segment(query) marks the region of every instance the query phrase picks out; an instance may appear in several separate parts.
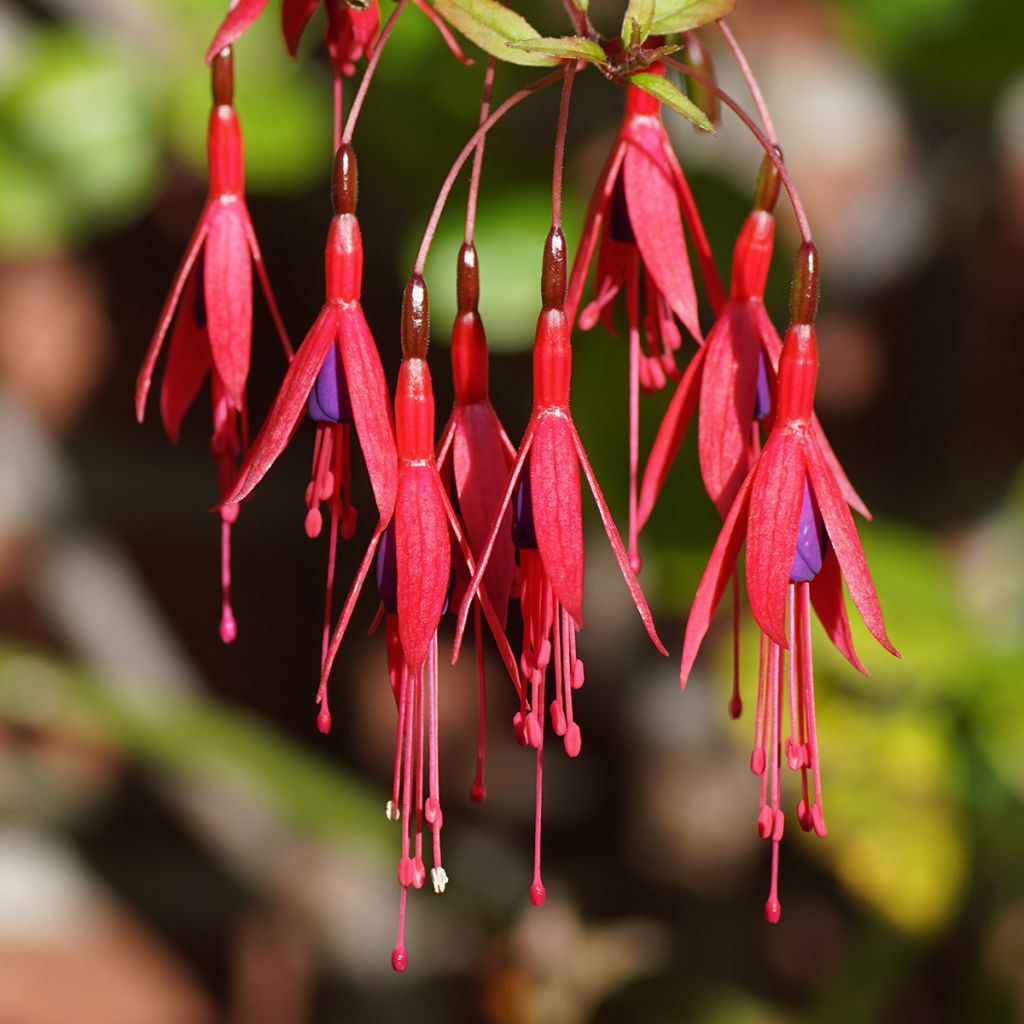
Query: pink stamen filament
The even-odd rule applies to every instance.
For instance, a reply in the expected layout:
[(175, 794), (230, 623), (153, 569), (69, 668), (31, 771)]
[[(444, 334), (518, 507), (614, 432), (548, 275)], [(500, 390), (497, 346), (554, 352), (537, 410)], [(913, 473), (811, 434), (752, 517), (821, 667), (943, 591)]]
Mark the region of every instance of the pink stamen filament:
[(809, 759), (813, 776), (815, 805), (811, 808), (811, 819), (814, 831), (823, 838), (827, 833), (823, 811), (819, 757), (816, 730), (813, 671), (811, 652), (811, 635), (809, 583), (799, 583), (798, 588), (798, 603), (797, 607), (800, 657), (803, 678), (802, 683), (806, 709), (807, 733), (807, 755)]
[(729, 714), (732, 719), (738, 719), (742, 712), (742, 701), (740, 693), (740, 671), (741, 637), (739, 579), (738, 570), (734, 570), (732, 581), (733, 643), (733, 687), (729, 707)]
[(479, 711), (478, 728), (478, 740), (475, 778), (470, 791), (471, 800), (477, 803), (482, 802), (486, 797), (485, 770), (486, 736), (486, 700), (485, 673), (482, 630), (482, 614), (479, 601), (474, 603), (475, 650), (478, 688), (478, 707)]
[(629, 330), (629, 481), (627, 550), (634, 573), (639, 573), (641, 568), (638, 546), (637, 511), (637, 482), (639, 455), (639, 380), (640, 358), (639, 273), (639, 250), (633, 247), (626, 282), (626, 301)]

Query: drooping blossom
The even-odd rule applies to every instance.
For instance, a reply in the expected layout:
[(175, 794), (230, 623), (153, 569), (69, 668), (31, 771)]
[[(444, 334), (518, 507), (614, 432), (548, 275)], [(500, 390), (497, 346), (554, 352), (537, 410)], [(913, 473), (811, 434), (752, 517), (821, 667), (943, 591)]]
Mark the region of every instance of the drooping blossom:
[[(454, 388), (454, 405), (438, 449), (438, 466), (442, 479), (449, 486), (457, 516), (463, 526), (470, 551), (478, 558), (486, 543), (516, 454), (490, 401), (488, 387), (488, 351), (484, 327), (478, 311), (479, 271), (476, 247), (469, 241), (459, 251), (457, 286), (458, 309), (452, 333), (452, 364)], [(503, 628), (516, 571), (511, 525), (511, 511), (506, 511), (482, 584)], [(476, 773), (470, 796), (479, 803), (485, 796), (484, 765), (486, 704), (482, 636), (481, 607), (478, 601), (473, 609), (479, 700), (479, 733)]]
[[(720, 305), (720, 286), (705, 233), (689, 188), (666, 133), (658, 99), (638, 87), (627, 86), (626, 111), (617, 137), (591, 199), (568, 289), (566, 309), (570, 324), (576, 320), (595, 247), (598, 253), (594, 299), (579, 312), (579, 327), (589, 331), (599, 320), (614, 334), (613, 302), (624, 291), (629, 342), (630, 437), (630, 483), (628, 549), (635, 572), (640, 570), (637, 542), (636, 490), (638, 453), (639, 390), (654, 391), (664, 386), (668, 377), (678, 377), (674, 355), (682, 340), (677, 319), (696, 342), (703, 341), (698, 312), (698, 301), (687, 249), (684, 220), (697, 252), (713, 304)], [(656, 62), (647, 71), (664, 75), (664, 66)]]
[(802, 829), (826, 835), (815, 712), (810, 615), (812, 605), (833, 643), (856, 668), (865, 671), (853, 647), (842, 588), (844, 580), (869, 631), (885, 649), (898, 656), (886, 633), (881, 609), (847, 500), (813, 426), (813, 402), (818, 365), (814, 312), (817, 302), (817, 271), (815, 250), (808, 243), (798, 257), (791, 322), (780, 356), (776, 414), (767, 442), (738, 491), (701, 580), (686, 624), (680, 680), (684, 686), (713, 614), (732, 575), (742, 546), (746, 543), (746, 583), (751, 612), (762, 633), (754, 751), (750, 765), (762, 781), (758, 833), (773, 842), (771, 886), (765, 912), (770, 922), (779, 920), (778, 858), (785, 818), (780, 806), (784, 705), (788, 692), (789, 734), (785, 746), (787, 764), (801, 774), (802, 795), (796, 809)]
[[(404, 971), (408, 960), (404, 937), (408, 888), (422, 888), (426, 875), (422, 852), (424, 820), (431, 831), (433, 864), (430, 874), (435, 892), (443, 892), (449, 879), (442, 862), (440, 840), (443, 818), (440, 802), (438, 759), (438, 626), (449, 599), (451, 583), (451, 545), (454, 538), (470, 574), (476, 566), (438, 471), (434, 445), (434, 403), (430, 373), (425, 358), (429, 331), (426, 291), (422, 278), (413, 276), (406, 291), (402, 327), (403, 358), (396, 390), (395, 409), (398, 462), (397, 491), (392, 514), (382, 514), (349, 592), (324, 660), (317, 700), (320, 706), (318, 725), (327, 732), (332, 720), (327, 696), (329, 676), (366, 577), (375, 561), (378, 588), (384, 611), (389, 675), (398, 713), (392, 797), (385, 808), (389, 819), (402, 822), (402, 848), (397, 875), (401, 889), (398, 935), (391, 959), (394, 970)], [(515, 660), (485, 590), (479, 601), (516, 689), (520, 686)]]
[(307, 536), (317, 538), (323, 527), (320, 503), (326, 503), (331, 516), (323, 638), (324, 654), (329, 633), (337, 537), (351, 538), (357, 525), (351, 494), (351, 451), (354, 432), (366, 466), (379, 515), (386, 521), (393, 511), (397, 484), (397, 461), (390, 398), (379, 354), (361, 307), (363, 252), (361, 235), (355, 212), (357, 196), (357, 168), (353, 149), (347, 144), (340, 147), (335, 158), (333, 197), (334, 215), (330, 223), (325, 252), (326, 302), (293, 359), (272, 407), (239, 472), (228, 506), (245, 498), (253, 490), (291, 440), (305, 412), (316, 423), (311, 478), (305, 492)]
[[(570, 327), (565, 310), (565, 239), (559, 227), (549, 233), (545, 248), (542, 287), (543, 306), (538, 322), (534, 348), (534, 389), (533, 410), (477, 569), (461, 603), (454, 653), (456, 657), (474, 596), (487, 593), (482, 582), (504, 531), (507, 511), (514, 501), (513, 540), (518, 550), (522, 582), (520, 599), (523, 622), (523, 644), (520, 666), (524, 678), (513, 726), (519, 743), (536, 748), (535, 866), (530, 898), (537, 905), (546, 899), (540, 865), (541, 815), (545, 710), (550, 712), (552, 726), (570, 757), (579, 755), (582, 735), (574, 714), (573, 695), (584, 683), (584, 669), (576, 649), (576, 635), (582, 624), (584, 560), (579, 469), (583, 469), (611, 547), (644, 625), (658, 650), (664, 653), (653, 620), (568, 409), (571, 373)], [(547, 668), (553, 657), (555, 692), (550, 708), (546, 709)]]
[[(160, 393), (161, 418), (172, 443), (177, 441), (182, 420), (209, 376), (213, 411), (211, 452), (216, 466), (221, 500), (228, 495), (248, 438), (246, 391), (250, 364), (252, 329), (252, 270), (254, 266), (287, 359), (293, 353), (271, 289), (245, 200), (243, 144), (239, 119), (233, 105), (232, 51), (226, 47), (213, 61), (213, 105), (208, 128), (209, 195), (174, 280), (137, 379), (135, 398), (136, 417), (142, 423), (156, 364), (169, 332), (169, 350)], [(238, 515), (238, 506), (221, 508), (221, 573), (222, 603), (220, 634), (226, 644), (236, 639), (237, 629), (230, 598), (230, 530)]]
[[(380, 28), (380, 10), (377, 0), (372, 0), (362, 7), (346, 3), (342, 0), (282, 0), (282, 32), (290, 54), (294, 57), (303, 33), (317, 7), (323, 5), (326, 15), (325, 36), (329, 54), (336, 75), (352, 76), (357, 61), (371, 54)], [(222, 48), (237, 39), (257, 20), (269, 0), (233, 0), (207, 52), (208, 62)], [(414, 4), (423, 11), (436, 27), (455, 56), (465, 63), (470, 63), (447, 26), (425, 0), (413, 0)]]

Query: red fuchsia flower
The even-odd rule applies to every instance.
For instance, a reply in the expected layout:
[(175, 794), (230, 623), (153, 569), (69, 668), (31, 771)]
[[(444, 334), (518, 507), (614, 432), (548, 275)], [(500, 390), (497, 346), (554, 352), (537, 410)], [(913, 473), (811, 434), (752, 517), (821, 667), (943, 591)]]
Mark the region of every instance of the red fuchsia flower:
[(361, 306), (363, 247), (356, 214), (357, 172), (354, 150), (347, 144), (340, 147), (334, 161), (333, 212), (325, 252), (326, 302), (293, 359), (272, 407), (241, 468), (227, 507), (244, 499), (255, 488), (290, 441), (304, 412), (316, 423), (311, 480), (305, 492), (307, 536), (316, 538), (322, 530), (321, 502), (327, 504), (331, 517), (323, 643), (324, 655), (329, 632), (337, 536), (349, 539), (355, 532), (357, 517), (351, 495), (351, 446), (353, 429), (361, 449), (380, 518), (389, 520), (394, 507), (397, 484), (397, 460), (389, 394), (379, 355)]
[(785, 818), (780, 806), (783, 705), (788, 689), (789, 735), (785, 745), (787, 764), (801, 773), (802, 795), (796, 811), (802, 829), (826, 835), (816, 728), (809, 614), (812, 605), (835, 646), (862, 672), (866, 672), (854, 650), (842, 590), (844, 580), (869, 631), (885, 649), (899, 656), (887, 636), (880, 606), (846, 497), (813, 427), (813, 401), (818, 365), (814, 315), (817, 302), (817, 258), (813, 246), (806, 244), (798, 257), (791, 323), (781, 352), (775, 421), (764, 448), (737, 493), (698, 588), (686, 626), (680, 680), (685, 684), (715, 609), (735, 568), (741, 546), (746, 540), (746, 582), (752, 614), (763, 634), (752, 769), (761, 779), (761, 808), (758, 820), (759, 835), (773, 842), (771, 886), (765, 912), (769, 921), (779, 920), (778, 856)]
[[(324, 661), (318, 695), (320, 729), (329, 729), (328, 682), (331, 669), (373, 559), (385, 619), (389, 675), (398, 713), (393, 789), (386, 811), (390, 820), (402, 820), (402, 849), (398, 872), (401, 893), (398, 936), (391, 958), (394, 970), (404, 971), (408, 961), (404, 935), (408, 888), (422, 888), (426, 875), (422, 853), (424, 820), (431, 830), (433, 850), (432, 884), (436, 892), (443, 892), (449, 879), (442, 863), (440, 837), (443, 819), (440, 803), (438, 760), (438, 625), (448, 603), (451, 584), (451, 536), (459, 547), (471, 574), (475, 563), (439, 475), (434, 448), (434, 404), (430, 374), (425, 358), (429, 332), (426, 289), (421, 277), (414, 276), (407, 287), (402, 320), (403, 361), (399, 374), (395, 403), (398, 462), (397, 494), (392, 515), (383, 513), (349, 592)], [(485, 590), (479, 600), (516, 689), (520, 686), (515, 661)]]
[[(716, 308), (721, 304), (720, 287), (709, 245), (690, 190), (665, 131), (658, 99), (631, 85), (627, 90), (626, 111), (619, 134), (593, 193), (568, 288), (567, 311), (570, 324), (576, 319), (594, 250), (598, 246), (595, 297), (579, 314), (579, 326), (587, 331), (600, 320), (614, 334), (613, 300), (624, 289), (630, 348), (630, 502), (628, 547), (634, 570), (639, 571), (636, 510), (639, 387), (651, 392), (664, 386), (667, 376), (678, 377), (674, 354), (682, 343), (677, 318), (698, 343), (702, 341), (697, 299), (683, 227), (684, 218), (702, 264), (709, 293)], [(664, 75), (664, 65), (655, 63), (649, 72)], [(642, 351), (641, 331), (646, 341)]]
[[(356, 62), (372, 52), (380, 28), (380, 11), (377, 0), (372, 0), (363, 8), (345, 3), (341, 0), (282, 0), (282, 31), (291, 56), (296, 55), (300, 39), (316, 8), (322, 4), (326, 8), (327, 24), (325, 36), (329, 54), (336, 76), (354, 75)], [(233, 0), (228, 12), (207, 52), (208, 62), (222, 48), (238, 39), (257, 19), (269, 0)], [(461, 50), (447, 26), (424, 0), (412, 0), (434, 24), (455, 56), (465, 63), (471, 63)]]
[[(165, 338), (170, 330), (169, 352), (160, 395), (162, 421), (172, 442), (177, 442), (183, 417), (194, 402), (206, 377), (210, 376), (213, 417), (211, 450), (217, 470), (221, 500), (228, 494), (248, 437), (246, 391), (250, 362), (252, 326), (252, 267), (256, 272), (287, 358), (293, 353), (277, 308), (245, 201), (243, 145), (239, 118), (233, 106), (232, 51), (223, 49), (213, 63), (213, 106), (208, 129), (209, 195), (173, 283), (137, 379), (135, 401), (137, 419), (142, 423), (153, 375)], [(221, 560), (222, 604), (220, 636), (228, 644), (238, 636), (230, 598), (230, 529), (238, 514), (238, 506), (221, 508), (222, 551)]]
[(546, 243), (542, 284), (543, 308), (539, 318), (534, 349), (534, 395), (533, 410), (479, 564), (461, 604), (454, 653), (456, 658), (474, 595), (486, 593), (481, 584), (502, 534), (507, 512), (514, 499), (513, 540), (518, 550), (522, 585), (520, 598), (524, 633), (520, 667), (525, 678), (514, 723), (517, 740), (537, 750), (535, 850), (535, 867), (530, 899), (537, 905), (546, 899), (540, 868), (541, 802), (547, 667), (554, 654), (555, 697), (549, 708), (552, 726), (570, 757), (577, 757), (581, 748), (581, 730), (574, 717), (573, 694), (584, 683), (584, 667), (576, 652), (576, 635), (583, 622), (582, 608), (584, 563), (579, 472), (582, 466), (610, 543), (638, 611), (655, 646), (664, 653), (649, 610), (573, 422), (569, 407), (571, 368), (570, 328), (565, 309), (565, 240), (560, 228), (554, 227)]
[[(515, 452), (490, 401), (488, 391), (488, 351), (484, 327), (477, 308), (479, 293), (479, 272), (476, 247), (469, 241), (460, 249), (457, 280), (458, 311), (453, 328), (452, 353), (454, 405), (438, 449), (438, 468), (450, 491), (456, 513), (464, 529), (469, 548), (476, 558), (483, 550), (505, 490)], [(506, 510), (482, 583), (500, 623), (504, 627), (516, 571), (510, 511)], [(471, 797), (476, 803), (485, 799), (484, 766), (485, 740), (485, 684), (483, 666), (481, 607), (478, 600), (473, 608), (479, 697), (479, 734), (476, 776), (471, 788)]]
[[(775, 220), (772, 212), (779, 194), (779, 175), (771, 158), (764, 158), (753, 211), (747, 217), (734, 248), (731, 289), (704, 344), (693, 357), (675, 391), (655, 439), (642, 479), (637, 517), (639, 530), (646, 524), (680, 448), (694, 410), (698, 407), (698, 456), (705, 488), (724, 520), (761, 449), (761, 424), (771, 427), (774, 383), (782, 344), (764, 305), (764, 291), (774, 249)], [(869, 520), (871, 516), (832, 451), (816, 414), (812, 416), (811, 429), (848, 502)], [(739, 691), (739, 593), (737, 581), (733, 594), (734, 668), (730, 714), (738, 718), (742, 707)]]

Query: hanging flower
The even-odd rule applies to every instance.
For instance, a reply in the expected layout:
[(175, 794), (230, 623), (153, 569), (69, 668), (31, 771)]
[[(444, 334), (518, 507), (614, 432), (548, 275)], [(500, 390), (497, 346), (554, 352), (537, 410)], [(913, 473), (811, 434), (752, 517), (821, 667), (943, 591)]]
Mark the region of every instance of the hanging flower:
[(361, 235), (355, 212), (357, 193), (357, 167), (351, 146), (340, 146), (335, 160), (333, 198), (334, 208), (325, 251), (326, 302), (291, 363), (273, 405), (240, 470), (227, 507), (242, 500), (256, 487), (291, 439), (304, 412), (316, 423), (312, 473), (306, 492), (305, 532), (313, 539), (322, 529), (321, 503), (326, 502), (331, 516), (323, 644), (325, 654), (330, 620), (337, 534), (350, 539), (356, 527), (356, 512), (352, 505), (350, 457), (353, 429), (361, 449), (380, 518), (389, 519), (394, 507), (397, 484), (396, 451), (388, 390), (379, 355), (360, 303), (363, 255)]
[[(252, 270), (254, 266), (287, 358), (293, 353), (273, 296), (245, 201), (243, 146), (239, 120), (233, 105), (232, 53), (228, 47), (218, 54), (213, 63), (213, 106), (208, 129), (209, 195), (172, 286), (137, 379), (135, 398), (136, 416), (142, 423), (154, 372), (165, 339), (170, 332), (169, 352), (160, 397), (162, 420), (172, 443), (178, 440), (182, 419), (195, 400), (206, 377), (210, 376), (213, 411), (212, 455), (217, 469), (221, 500), (229, 492), (248, 433), (246, 391), (250, 363), (252, 324)], [(222, 610), (219, 635), (226, 644), (237, 638), (237, 627), (230, 600), (230, 526), (237, 518), (238, 506), (222, 507)]]
[(786, 745), (787, 764), (801, 773), (802, 795), (796, 812), (801, 828), (826, 835), (816, 728), (809, 617), (812, 604), (831, 639), (856, 668), (865, 671), (853, 647), (842, 590), (844, 580), (869, 631), (885, 649), (898, 656), (886, 633), (882, 613), (852, 516), (833, 468), (823, 453), (813, 426), (813, 401), (818, 365), (814, 315), (817, 302), (817, 257), (812, 245), (804, 245), (798, 258), (791, 323), (781, 353), (775, 421), (762, 453), (740, 487), (701, 579), (686, 625), (681, 671), (684, 686), (716, 607), (733, 572), (742, 544), (746, 542), (746, 582), (752, 614), (762, 633), (753, 769), (761, 779), (760, 836), (773, 841), (771, 889), (765, 912), (769, 921), (778, 921), (778, 845), (784, 830), (784, 815), (780, 807), (783, 706), (788, 690), (789, 734)]
[[(402, 821), (402, 851), (397, 874), (401, 889), (398, 936), (392, 955), (393, 969), (400, 971), (408, 966), (404, 935), (408, 888), (421, 888), (427, 876), (422, 856), (424, 819), (432, 833), (433, 865), (430, 874), (435, 892), (443, 892), (449, 880), (441, 859), (440, 835), (443, 822), (438, 775), (438, 678), (437, 630), (448, 601), (451, 583), (451, 536), (457, 544), (470, 574), (476, 565), (438, 472), (434, 446), (434, 404), (431, 379), (425, 358), (429, 332), (426, 289), (421, 277), (414, 276), (407, 287), (402, 318), (403, 363), (400, 369), (395, 401), (398, 465), (396, 498), (392, 513), (382, 513), (334, 631), (324, 661), (317, 699), (320, 706), (318, 725), (324, 733), (331, 728), (328, 689), (329, 675), (369, 569), (376, 559), (377, 582), (385, 617), (389, 674), (398, 714), (393, 790), (386, 809), (389, 820)], [(479, 601), (515, 687), (520, 686), (516, 665), (497, 614), (485, 591)]]
[(547, 667), (554, 657), (555, 695), (549, 710), (553, 727), (570, 758), (579, 755), (582, 737), (573, 711), (573, 692), (584, 684), (584, 668), (576, 652), (576, 634), (583, 622), (582, 606), (584, 562), (579, 471), (582, 466), (608, 538), (640, 616), (655, 646), (664, 654), (651, 614), (570, 415), (571, 348), (565, 306), (565, 240), (560, 228), (552, 229), (546, 242), (542, 283), (543, 306), (538, 323), (534, 349), (534, 408), (480, 561), (460, 607), (454, 654), (456, 658), (473, 598), (485, 592), (481, 584), (502, 534), (507, 511), (514, 500), (513, 540), (518, 548), (522, 585), (523, 648), (520, 664), (525, 681), (519, 692), (521, 705), (513, 720), (517, 739), (537, 750), (535, 849), (535, 867), (530, 899), (538, 905), (546, 898), (540, 867), (541, 804)]
[[(453, 497), (453, 504), (474, 557), (478, 558), (486, 543), (516, 455), (488, 395), (488, 356), (486, 336), (477, 307), (479, 292), (479, 272), (476, 248), (468, 242), (460, 249), (457, 280), (458, 310), (453, 329), (452, 350), (454, 406), (439, 447), (438, 468)], [(504, 627), (516, 571), (510, 513), (507, 509), (482, 584), (498, 617), (499, 624)], [(485, 796), (484, 768), (486, 704), (483, 659), (481, 609), (479, 601), (473, 606), (479, 701), (479, 731), (476, 775), (471, 790), (471, 798), (479, 803)]]

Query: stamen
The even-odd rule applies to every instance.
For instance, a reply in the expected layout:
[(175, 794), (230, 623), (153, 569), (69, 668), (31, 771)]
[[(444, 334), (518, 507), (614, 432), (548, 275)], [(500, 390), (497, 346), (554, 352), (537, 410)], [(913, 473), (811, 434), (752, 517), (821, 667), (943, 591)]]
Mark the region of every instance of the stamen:
[(816, 732), (813, 670), (811, 646), (810, 600), (808, 583), (803, 583), (798, 586), (799, 596), (797, 608), (802, 686), (805, 698), (806, 710), (808, 755), (813, 776), (815, 802), (810, 811), (811, 824), (818, 837), (826, 837), (827, 831), (823, 810), (819, 757)]
[(476, 774), (470, 792), (470, 797), (473, 802), (480, 803), (486, 798), (487, 791), (484, 779), (486, 732), (486, 695), (481, 614), (480, 601), (475, 601), (474, 608), (475, 648), (478, 688), (478, 704), (479, 712)]
[(530, 892), (531, 901), (534, 906), (541, 906), (546, 900), (546, 889), (541, 878), (541, 833), (543, 778), (543, 735), (537, 750), (535, 809), (534, 866), (534, 874)]
[[(766, 755), (764, 750), (765, 720), (766, 638), (762, 632), (760, 642), (757, 702), (755, 718), (755, 736), (754, 745), (751, 757), (751, 772), (763, 777), (766, 765)], [(764, 805), (764, 785), (762, 780), (761, 804)]]
[(791, 770), (797, 770), (803, 765), (804, 755), (802, 745), (799, 740), (797, 704), (798, 700), (799, 686), (797, 677), (796, 636), (794, 629), (794, 608), (795, 600), (794, 585), (790, 584), (788, 588), (787, 611), (787, 634), (790, 638), (791, 652), (788, 662), (788, 689), (790, 716), (790, 734), (786, 746), (787, 763)]
[(740, 606), (738, 570), (735, 570), (732, 577), (733, 631), (733, 685), (732, 694), (729, 705), (729, 714), (732, 719), (738, 719), (742, 712), (742, 700), (740, 694)]
[(641, 561), (638, 550), (637, 506), (637, 480), (639, 453), (639, 372), (640, 360), (639, 295), (639, 251), (634, 248), (627, 274), (626, 301), (629, 326), (629, 489), (627, 549), (632, 570), (637, 575), (641, 569)]
[(410, 676), (414, 690), (414, 699), (416, 726), (416, 783), (415, 806), (416, 810), (415, 831), (415, 850), (412, 885), (417, 889), (422, 888), (426, 875), (422, 852), (423, 842), (424, 796), (424, 779), (425, 731), (423, 667)]
[(440, 838), (443, 821), (440, 799), (438, 750), (438, 689), (437, 636), (436, 631), (429, 651), (426, 669), (427, 685), (429, 796), (425, 806), (424, 815), (431, 829), (433, 845), (433, 868), (431, 875), (435, 892), (443, 892), (447, 879), (442, 863)]
[(234, 616), (231, 601), (231, 558), (230, 553), (231, 531), (231, 521), (222, 517), (221, 530), (221, 572), (222, 610), (219, 628), (219, 634), (223, 643), (230, 644), (237, 638), (237, 623)]

